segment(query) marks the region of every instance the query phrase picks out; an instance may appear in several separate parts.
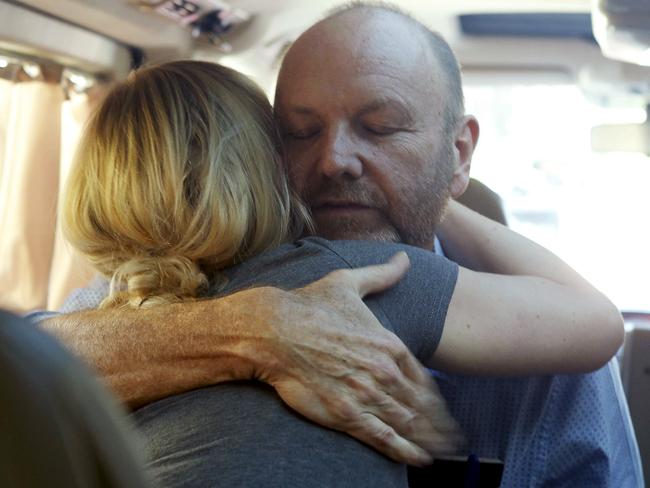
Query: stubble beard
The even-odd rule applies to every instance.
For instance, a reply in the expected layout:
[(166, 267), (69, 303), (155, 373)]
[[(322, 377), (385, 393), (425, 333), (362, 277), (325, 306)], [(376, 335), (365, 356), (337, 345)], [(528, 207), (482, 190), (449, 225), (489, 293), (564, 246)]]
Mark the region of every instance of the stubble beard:
[(393, 226), (385, 224), (378, 228), (366, 226), (355, 219), (337, 219), (337, 222), (329, 222), (319, 225), (317, 224), (316, 235), (323, 237), (330, 240), (362, 240), (386, 242), (401, 242), (400, 236), (397, 230)]
[(431, 162), (432, 166), (428, 174), (412, 178), (401, 190), (403, 198), (399, 201), (399, 208), (390, 208), (382, 192), (364, 180), (330, 180), (321, 185), (314, 195), (303, 195), (306, 201), (333, 199), (359, 203), (376, 209), (378, 220), (362, 221), (356, 218), (339, 218), (335, 221), (315, 221), (316, 227), (315, 235), (332, 240), (366, 240), (409, 244), (418, 247), (430, 249), (434, 239), (435, 227), (441, 222), (451, 195), (449, 188), (453, 175), (453, 148), (450, 140), (440, 151), (437, 157)]

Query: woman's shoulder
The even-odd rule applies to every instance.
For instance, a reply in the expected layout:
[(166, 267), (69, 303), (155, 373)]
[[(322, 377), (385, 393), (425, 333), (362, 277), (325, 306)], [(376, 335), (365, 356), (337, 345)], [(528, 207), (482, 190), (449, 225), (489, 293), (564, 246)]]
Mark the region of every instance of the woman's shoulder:
[[(308, 237), (292, 243), (287, 243), (249, 259), (225, 271), (230, 283), (223, 292), (228, 293), (252, 286), (274, 286), (287, 289), (304, 286), (322, 277), (334, 270), (386, 263), (396, 252), (403, 251), (407, 253), (411, 261), (413, 274), (426, 273), (432, 269), (454, 267), (451, 263), (430, 251), (402, 244), (371, 241), (357, 241), (329, 240), (317, 237)], [(414, 273), (413, 268), (417, 268), (420, 272)]]
[(444, 262), (450, 263), (443, 257), (436, 255), (434, 251), (399, 243), (376, 241), (354, 240), (330, 240), (319, 237), (310, 236), (291, 243), (284, 244), (274, 249), (261, 254), (242, 264), (242, 269), (248, 270), (253, 267), (259, 271), (262, 268), (291, 268), (296, 267), (306, 271), (312, 268), (333, 270), (343, 268), (353, 268), (384, 263), (398, 252), (405, 252), (409, 257), (412, 264), (436, 264)]
[(228, 286), (221, 292), (229, 293), (249, 287), (258, 286), (273, 286), (288, 289), (304, 286), (322, 277), (329, 272), (350, 266), (343, 258), (329, 248), (325, 240), (316, 238), (308, 238), (291, 243), (287, 243), (248, 259), (239, 264), (224, 271), (228, 279)]
[(343, 261), (347, 263), (349, 267), (356, 267), (384, 263), (391, 257), (398, 252), (404, 252), (408, 255), (412, 262), (429, 261), (435, 261), (443, 258), (436, 256), (433, 250), (429, 250), (416, 247), (401, 243), (378, 241), (354, 240), (329, 240), (317, 237), (308, 237), (297, 242), (296, 244), (306, 246), (309, 248), (320, 248), (337, 256)]

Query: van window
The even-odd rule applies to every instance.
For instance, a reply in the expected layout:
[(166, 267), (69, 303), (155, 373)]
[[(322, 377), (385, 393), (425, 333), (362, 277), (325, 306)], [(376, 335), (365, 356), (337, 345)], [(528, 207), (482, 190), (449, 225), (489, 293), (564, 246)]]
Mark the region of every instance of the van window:
[(535, 76), (513, 73), (489, 76), (470, 72), (465, 75), (466, 111), (477, 116), (481, 125), (481, 137), (472, 163), (472, 175), (502, 195), (511, 227), (555, 252), (602, 291), (623, 310), (649, 310), (648, 277), (650, 273), (650, 228), (647, 224), (650, 207), (650, 193), (647, 189), (650, 178), (650, 156), (638, 153), (597, 153), (591, 150), (591, 128), (596, 125), (610, 123), (642, 123), (646, 112), (639, 108), (604, 108), (587, 99), (571, 78), (558, 76)]

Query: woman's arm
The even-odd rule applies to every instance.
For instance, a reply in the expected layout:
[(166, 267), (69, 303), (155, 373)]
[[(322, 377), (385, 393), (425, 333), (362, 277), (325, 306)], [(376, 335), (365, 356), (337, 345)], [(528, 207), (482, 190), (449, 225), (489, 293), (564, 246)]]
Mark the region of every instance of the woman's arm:
[(609, 300), (551, 252), (510, 230), (452, 201), (444, 223), (439, 226), (437, 233), (448, 256), (462, 266), (449, 307), (440, 344), (431, 361), (432, 367), (464, 374), (484, 374), (507, 375), (587, 372), (599, 368), (617, 351), (623, 340), (623, 322), (618, 310)]

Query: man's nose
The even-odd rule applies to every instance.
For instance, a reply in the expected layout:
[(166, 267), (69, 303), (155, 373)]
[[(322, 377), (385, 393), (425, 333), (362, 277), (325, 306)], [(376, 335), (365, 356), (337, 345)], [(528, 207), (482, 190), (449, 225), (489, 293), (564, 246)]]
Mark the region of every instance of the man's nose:
[(331, 131), (325, 141), (321, 156), (320, 167), (321, 173), (328, 178), (336, 178), (346, 175), (353, 178), (359, 178), (363, 172), (363, 164), (359, 157), (358, 151), (349, 128), (343, 125)]

